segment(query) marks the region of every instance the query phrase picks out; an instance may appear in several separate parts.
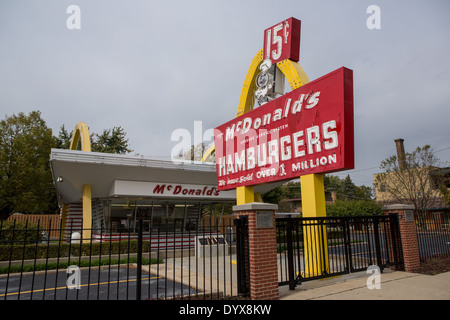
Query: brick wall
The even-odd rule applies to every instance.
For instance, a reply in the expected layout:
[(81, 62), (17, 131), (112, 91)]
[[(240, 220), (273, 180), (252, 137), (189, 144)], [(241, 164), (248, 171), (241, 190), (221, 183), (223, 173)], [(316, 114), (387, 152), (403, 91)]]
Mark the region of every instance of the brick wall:
[[(278, 277), (276, 242), (275, 211), (276, 207), (275, 205), (259, 203), (253, 203), (233, 207), (237, 218), (243, 215), (248, 216), (249, 244), (249, 248), (250, 292), (252, 300), (275, 300), (279, 298)], [(263, 211), (272, 213), (272, 227), (257, 228), (257, 213)]]
[(387, 214), (397, 214), (399, 223), (400, 235), (402, 247), (404, 264), (405, 271), (410, 272), (415, 271), (420, 265), (420, 261), (419, 248), (417, 238), (417, 234), (414, 219), (411, 221), (407, 221), (407, 217), (406, 212), (409, 211), (414, 210), (414, 207), (410, 205), (394, 204), (383, 207), (384, 213)]

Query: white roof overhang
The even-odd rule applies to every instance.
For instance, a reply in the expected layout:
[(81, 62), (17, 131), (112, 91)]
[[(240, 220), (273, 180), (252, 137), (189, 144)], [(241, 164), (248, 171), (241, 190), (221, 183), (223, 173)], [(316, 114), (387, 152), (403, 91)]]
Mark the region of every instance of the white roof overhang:
[[(215, 163), (177, 163), (165, 160), (157, 160), (146, 157), (70, 150), (62, 149), (51, 149), (50, 160), (54, 182), (59, 203), (69, 203), (81, 201), (82, 197), (83, 185), (90, 185), (92, 198), (125, 197), (149, 197), (148, 187), (156, 183), (182, 184), (191, 186), (217, 186), (216, 171)], [(282, 183), (273, 183), (264, 185), (255, 186), (255, 192), (267, 192)], [(234, 189), (230, 191), (221, 191), (222, 196), (216, 200), (235, 200), (236, 194)], [(115, 193), (119, 184), (128, 186), (126, 195)], [(199, 196), (194, 199), (203, 198)]]

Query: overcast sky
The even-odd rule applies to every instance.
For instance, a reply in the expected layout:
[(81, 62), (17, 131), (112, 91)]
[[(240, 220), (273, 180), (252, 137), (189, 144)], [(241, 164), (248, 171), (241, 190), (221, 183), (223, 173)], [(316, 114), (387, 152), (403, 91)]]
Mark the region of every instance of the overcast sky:
[[(216, 127), (235, 117), (243, 82), (253, 56), (263, 45), (263, 30), (292, 16), (302, 21), (300, 53), (300, 63), (311, 81), (342, 66), (354, 71), (355, 169), (338, 174), (342, 177), (348, 174), (357, 185), (364, 184), (370, 186), (382, 160), (395, 154), (395, 138), (404, 138), (406, 152), (429, 143), (443, 162), (450, 160), (450, 1), (415, 1), (300, 1), (231, 0), (223, 1), (107, 1), (57, 0), (35, 1), (2, 0), (0, 4), (0, 114), (2, 118), (16, 113), (40, 110), (45, 121), (56, 135), (63, 123), (70, 132), (79, 121), (87, 122), (92, 132), (100, 133), (103, 129), (121, 126), (125, 129), (134, 153), (152, 157), (169, 159), (171, 150), (178, 143), (170, 140), (172, 132), (180, 127), (194, 132), (194, 121), (202, 121), (203, 131)], [(370, 15), (366, 12), (368, 5), (378, 5), (381, 10), (381, 30), (369, 30), (365, 23)], [(80, 29), (69, 30), (65, 21), (72, 15), (65, 12), (70, 5), (77, 5), (81, 10)]]

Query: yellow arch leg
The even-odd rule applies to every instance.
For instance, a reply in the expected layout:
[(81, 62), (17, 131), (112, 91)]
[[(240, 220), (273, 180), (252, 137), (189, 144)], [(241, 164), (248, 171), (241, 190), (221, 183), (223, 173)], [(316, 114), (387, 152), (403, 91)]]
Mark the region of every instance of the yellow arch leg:
[[(312, 226), (305, 225), (303, 229), (304, 241), (305, 245), (304, 249), (305, 269), (305, 275), (309, 276), (322, 274), (324, 271), (329, 272), (329, 264), (326, 228), (318, 225)], [(302, 209), (303, 217), (313, 218), (326, 216), (324, 181), (322, 174), (310, 174), (301, 177), (301, 189)], [(277, 65), (284, 75), (293, 90), (309, 82), (307, 75), (299, 64), (290, 60), (285, 60), (278, 63)]]
[[(91, 185), (85, 185), (84, 184), (82, 194), (83, 220), (83, 242), (87, 242), (91, 241), (92, 215), (92, 208), (91, 189)], [(91, 144), (89, 130), (87, 124), (83, 122), (79, 122), (76, 127), (73, 133), (69, 149), (72, 150), (76, 150), (80, 141), (82, 151), (91, 152)], [(65, 208), (67, 207), (63, 205), (63, 225), (65, 228)]]
[(238, 205), (255, 202), (255, 198), (254, 187), (252, 186), (242, 186), (244, 187), (240, 187), (236, 188), (236, 204)]
[(90, 242), (91, 240), (92, 217), (92, 207), (91, 190), (91, 186), (89, 185), (84, 185), (83, 188), (83, 198), (82, 202), (83, 208), (83, 234), (82, 236), (83, 242)]
[[(321, 275), (325, 272), (329, 273), (329, 263), (326, 227), (325, 225), (319, 225), (314, 218), (310, 221), (306, 221), (303, 228), (304, 246), (305, 272), (304, 276), (308, 277)], [(322, 174), (310, 174), (301, 177), (302, 216), (309, 218), (325, 217), (326, 213), (324, 184), (324, 178)]]

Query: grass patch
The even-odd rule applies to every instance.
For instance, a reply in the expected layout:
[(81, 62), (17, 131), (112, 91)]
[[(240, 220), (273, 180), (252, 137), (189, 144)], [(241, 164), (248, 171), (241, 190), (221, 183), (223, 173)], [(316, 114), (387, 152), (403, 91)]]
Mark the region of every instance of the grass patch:
[[(34, 264), (30, 264), (22, 266), (20, 265), (12, 265), (9, 267), (0, 267), (0, 274), (15, 273), (49, 270), (62, 269), (66, 269), (70, 266), (89, 267), (110, 266), (108, 265), (115, 266), (121, 264), (128, 264), (137, 263), (137, 257), (129, 257), (131, 258), (114, 259), (110, 259), (106, 258), (101, 260), (95, 259), (97, 260), (87, 261), (83, 260), (79, 261), (77, 260), (68, 262), (66, 261), (44, 263)], [(142, 258), (142, 264), (146, 265), (162, 263), (162, 259), (150, 258)]]

